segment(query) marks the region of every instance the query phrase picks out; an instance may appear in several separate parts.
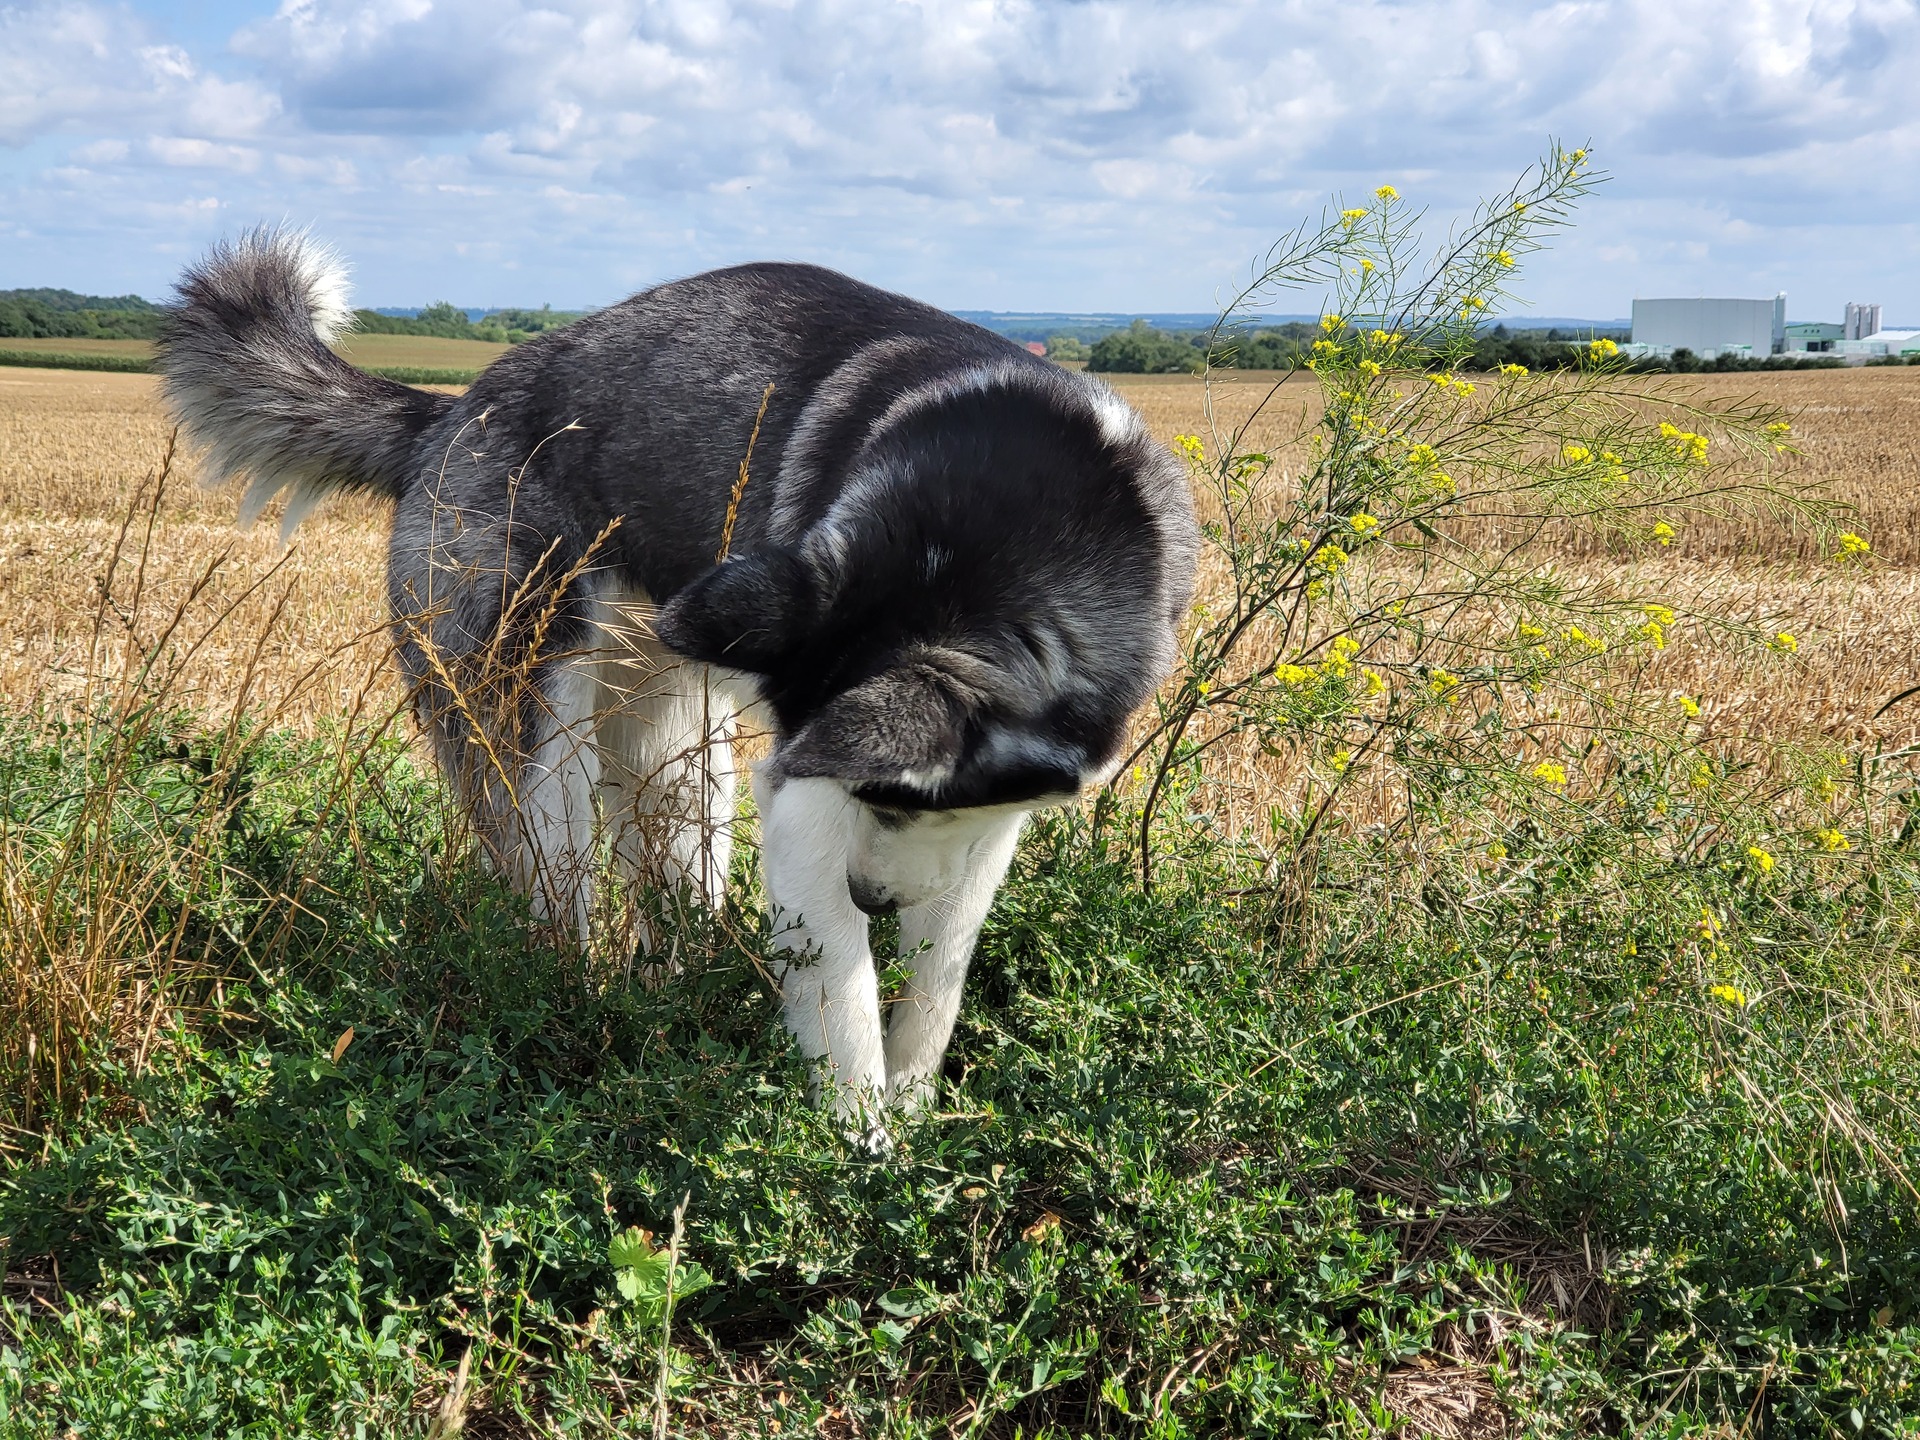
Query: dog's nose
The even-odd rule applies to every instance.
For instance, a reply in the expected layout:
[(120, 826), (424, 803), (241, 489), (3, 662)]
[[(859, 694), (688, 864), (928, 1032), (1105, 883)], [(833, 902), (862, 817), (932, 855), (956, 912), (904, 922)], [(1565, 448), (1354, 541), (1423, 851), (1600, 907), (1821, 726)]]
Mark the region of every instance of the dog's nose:
[(852, 900), (861, 911), (870, 916), (879, 916), (891, 914), (897, 909), (897, 902), (885, 895), (884, 891), (863, 880), (849, 876), (849, 889)]

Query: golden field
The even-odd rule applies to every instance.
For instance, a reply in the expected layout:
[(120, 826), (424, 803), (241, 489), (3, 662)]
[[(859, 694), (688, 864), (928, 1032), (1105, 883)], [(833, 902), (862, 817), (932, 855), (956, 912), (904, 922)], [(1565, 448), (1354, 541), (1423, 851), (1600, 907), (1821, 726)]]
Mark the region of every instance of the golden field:
[[(104, 606), (100, 585), (133, 496), (167, 449), (169, 429), (147, 375), (17, 369), (0, 371), (0, 708), (59, 710), (79, 693), (97, 633), (104, 653), (132, 626), (143, 636), (197, 585), (192, 620), (169, 640), (182, 685), (175, 697), (219, 714), (240, 699), (249, 711), (310, 730), (360, 705), (385, 710), (400, 698), (382, 658), (384, 514), (375, 502), (336, 499), (303, 526), (285, 552), (271, 523), (243, 533), (233, 528), (234, 494), (198, 488), (183, 458), (156, 512), (143, 571), (124, 560)], [(1672, 548), (1644, 557), (1613, 557), (1575, 541), (1550, 562), (1637, 594), (1705, 595), (1800, 636), (1800, 654), (1789, 659), (1733, 649), (1681, 627), (1646, 682), (1701, 699), (1710, 736), (1896, 745), (1920, 740), (1920, 698), (1871, 719), (1886, 699), (1920, 680), (1920, 367), (1698, 377), (1690, 382), (1713, 394), (1761, 395), (1788, 410), (1802, 454), (1787, 464), (1858, 509), (1852, 525), (1872, 540), (1876, 555), (1866, 566), (1829, 564), (1809, 542), (1763, 521), (1685, 528)], [(1202, 386), (1194, 377), (1115, 377), (1116, 385), (1162, 435), (1206, 431)], [(1296, 397), (1287, 386), (1265, 412), (1258, 438), (1285, 462), (1314, 395), (1303, 385)], [(398, 351), (425, 343), (404, 336), (356, 338), (353, 353), (369, 363), (422, 363)], [(1215, 393), (1220, 415), (1239, 416), (1262, 387), (1244, 380)], [(137, 581), (146, 619), (126, 613)], [(195, 649), (204, 621), (232, 611)], [(139, 529), (125, 547), (130, 558), (141, 552)], [(241, 674), (252, 676), (244, 698), (233, 693)], [(394, 357), (361, 352), (376, 341)]]

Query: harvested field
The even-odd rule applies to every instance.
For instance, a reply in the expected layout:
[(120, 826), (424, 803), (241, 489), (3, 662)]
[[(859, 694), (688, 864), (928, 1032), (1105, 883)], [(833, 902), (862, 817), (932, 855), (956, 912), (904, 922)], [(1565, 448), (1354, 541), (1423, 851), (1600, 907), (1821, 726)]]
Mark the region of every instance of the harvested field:
[(352, 334), (342, 338), (333, 348), (350, 361), (367, 367), (483, 368), (510, 348), (506, 345), (474, 340), (383, 334)]
[[(1792, 660), (1736, 652), (1682, 629), (1648, 681), (1701, 699), (1715, 733), (1807, 741), (1907, 743), (1920, 738), (1920, 703), (1871, 720), (1883, 701), (1920, 678), (1920, 367), (1702, 377), (1694, 382), (1714, 394), (1759, 394), (1788, 408), (1804, 455), (1791, 463), (1858, 510), (1857, 527), (1875, 543), (1876, 560), (1866, 568), (1832, 566), (1765, 521), (1685, 529), (1672, 549), (1636, 559), (1572, 550), (1554, 562), (1634, 591), (1729, 596), (1744, 615), (1772, 618), (1803, 641)], [(0, 373), (0, 703), (56, 707), (73, 692), (97, 609), (95, 582), (137, 486), (164, 453), (168, 432), (150, 376), (18, 370)], [(160, 510), (147, 582), (155, 598), (184, 592), (215, 556), (227, 557), (214, 591), (233, 596), (278, 560), (275, 581), (241, 603), (227, 643), (238, 646), (280, 608), (277, 634), (258, 664), (267, 694), (288, 695), (282, 718), (305, 729), (343, 713), (366, 681), (366, 656), (300, 686), (294, 683), (354, 636), (378, 633), (383, 609), (384, 516), (372, 501), (336, 499), (300, 529), (285, 560), (271, 524), (243, 534), (232, 527), (235, 496), (198, 488), (184, 464)], [(1204, 430), (1203, 389), (1193, 377), (1114, 377), (1117, 386), (1163, 435)], [(1287, 440), (1301, 430), (1312, 395), (1283, 388), (1257, 434), (1288, 463)], [(446, 363), (418, 347), (500, 348), (465, 342), (364, 335), (353, 345), (381, 347), (380, 363)], [(192, 660), (193, 694), (217, 709), (235, 656), (215, 646)], [(1265, 390), (1249, 377), (1216, 393), (1222, 416), (1242, 416)]]

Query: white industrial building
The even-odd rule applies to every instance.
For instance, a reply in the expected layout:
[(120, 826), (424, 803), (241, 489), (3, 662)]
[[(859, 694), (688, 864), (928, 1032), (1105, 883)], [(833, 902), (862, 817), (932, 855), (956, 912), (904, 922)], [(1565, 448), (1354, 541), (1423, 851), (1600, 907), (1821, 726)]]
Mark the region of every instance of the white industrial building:
[(1834, 346), (1834, 353), (1843, 359), (1858, 363), (1873, 359), (1920, 356), (1920, 330), (1878, 330), (1855, 339), (1842, 339)]
[(1726, 354), (1745, 359), (1781, 355), (1828, 355), (1855, 365), (1879, 358), (1920, 357), (1920, 330), (1883, 330), (1880, 304), (1848, 303), (1841, 324), (1814, 322), (1787, 324), (1785, 292), (1770, 299), (1634, 299), (1632, 306), (1632, 339), (1625, 352), (1637, 358), (1668, 359), (1676, 350), (1685, 349), (1707, 362)]
[(1627, 351), (1631, 354), (1665, 359), (1682, 348), (1707, 361), (1726, 353), (1745, 358), (1762, 358), (1783, 352), (1786, 345), (1786, 298), (1784, 292), (1770, 300), (1721, 298), (1679, 299), (1635, 299), (1632, 303), (1632, 339)]

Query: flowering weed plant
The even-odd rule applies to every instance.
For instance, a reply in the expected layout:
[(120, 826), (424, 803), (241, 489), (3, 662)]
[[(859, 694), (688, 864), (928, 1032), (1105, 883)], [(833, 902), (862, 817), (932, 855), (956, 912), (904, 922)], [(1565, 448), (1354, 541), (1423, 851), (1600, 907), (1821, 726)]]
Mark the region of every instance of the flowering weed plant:
[[(1633, 658), (1662, 650), (1680, 623), (1749, 631), (1755, 644), (1790, 653), (1787, 640), (1734, 617), (1564, 574), (1533, 545), (1564, 527), (1585, 527), (1627, 552), (1670, 546), (1692, 517), (1756, 510), (1824, 527), (1828, 506), (1777, 481), (1774, 462), (1791, 448), (1788, 423), (1768, 404), (1698, 399), (1674, 383), (1629, 375), (1619, 348), (1604, 338), (1580, 345), (1573, 368), (1542, 375), (1511, 365), (1495, 380), (1460, 374), (1484, 320), (1512, 298), (1509, 286), (1598, 178), (1586, 150), (1555, 147), (1508, 190), (1482, 205), (1423, 262), (1420, 216), (1390, 185), (1279, 242), (1219, 317), (1208, 352), (1229, 359), (1237, 326), (1287, 288), (1321, 288), (1327, 298), (1311, 360), (1282, 376), (1236, 425), (1215, 402), (1231, 371), (1208, 372), (1210, 434), (1178, 438), (1202, 500), (1207, 572), (1223, 576), (1194, 614), (1181, 675), (1122, 774), (1137, 786), (1137, 859), (1149, 884), (1156, 861), (1155, 824), (1169, 795), (1206, 782), (1206, 756), (1232, 740), (1310, 756), (1320, 780), (1293, 830), (1303, 848), (1329, 819), (1343, 790), (1373, 767), (1389, 766), (1410, 797), (1578, 794), (1577, 755), (1560, 754), (1542, 723), (1579, 711), (1588, 731), (1666, 726), (1672, 701), (1620, 683)], [(1248, 436), (1287, 385), (1316, 387), (1305, 468), (1287, 472)]]

